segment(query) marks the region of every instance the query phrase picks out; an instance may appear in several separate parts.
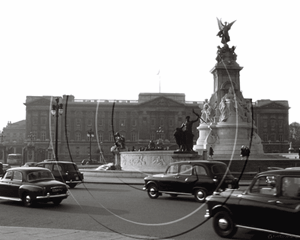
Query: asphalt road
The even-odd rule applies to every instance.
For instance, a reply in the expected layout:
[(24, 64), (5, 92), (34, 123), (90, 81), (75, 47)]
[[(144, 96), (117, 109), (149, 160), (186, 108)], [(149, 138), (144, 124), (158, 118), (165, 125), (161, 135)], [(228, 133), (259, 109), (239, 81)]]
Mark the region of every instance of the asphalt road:
[[(182, 197), (172, 198), (166, 195), (161, 196), (157, 199), (150, 199), (145, 192), (141, 190), (142, 186), (138, 185), (98, 184), (82, 184), (71, 190), (71, 194), (68, 199), (64, 200), (60, 206), (55, 206), (51, 203), (47, 204), (41, 204), (34, 208), (25, 208), (21, 203), (0, 200), (0, 207), (1, 214), (0, 223), (1, 226), (17, 226), (26, 227), (62, 229), (73, 229), (91, 231), (114, 232), (120, 234), (120, 239), (128, 234), (161, 238), (182, 239), (203, 239), (207, 240), (222, 239), (215, 234), (212, 228), (212, 220), (203, 223), (206, 205), (195, 202), (193, 197)], [(267, 234), (263, 235), (259, 233), (239, 230), (234, 239), (269, 239)]]

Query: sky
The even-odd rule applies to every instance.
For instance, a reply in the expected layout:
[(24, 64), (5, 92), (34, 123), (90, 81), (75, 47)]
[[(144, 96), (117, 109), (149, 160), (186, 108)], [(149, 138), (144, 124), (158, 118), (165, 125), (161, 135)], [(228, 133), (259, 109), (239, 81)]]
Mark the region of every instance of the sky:
[(0, 131), (10, 121), (11, 123), (26, 119), (25, 96), (53, 96), (72, 95), (79, 99), (137, 100), (139, 93), (184, 93), (187, 101), (202, 101), (210, 98), (213, 93), (213, 76), (209, 71), (215, 66), (217, 46), (222, 46), (221, 39), (217, 36), (218, 30), (217, 17), (228, 22), (236, 21), (229, 32), (231, 40), (228, 44), (236, 47), (237, 61), (243, 68), (240, 73), (240, 83), (244, 98), (251, 98), (254, 102), (261, 99), (280, 100), (288, 100), (290, 108), (289, 113), (289, 123), (300, 122), (299, 103), (299, 73), (298, 69), (300, 52), (299, 13), (299, 1), (254, 0), (250, 1), (225, 1), (153, 0), (149, 1), (139, 0), (109, 0), (85, 1), (67, 0), (37, 1), (1, 0), (0, 5), (0, 77), (1, 81), (0, 106)]

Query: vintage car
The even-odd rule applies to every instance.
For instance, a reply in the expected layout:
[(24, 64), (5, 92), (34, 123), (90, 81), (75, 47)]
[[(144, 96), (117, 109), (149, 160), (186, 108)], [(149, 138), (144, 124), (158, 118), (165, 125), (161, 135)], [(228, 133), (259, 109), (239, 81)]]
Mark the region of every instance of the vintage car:
[(71, 162), (67, 161), (56, 161), (51, 159), (47, 159), (37, 164), (38, 167), (42, 167), (46, 168), (50, 170), (54, 176), (56, 180), (66, 183), (70, 188), (73, 188), (78, 184), (82, 183), (84, 178), (83, 173), (79, 172), (79, 170), (76, 164), (76, 163)]
[(81, 163), (83, 165), (98, 165), (101, 163), (97, 160), (93, 159), (83, 159)]
[(62, 200), (67, 198), (69, 194), (67, 185), (55, 180), (52, 174), (48, 169), (37, 167), (17, 167), (8, 169), (0, 181), (0, 199), (4, 200), (21, 201), (28, 207), (33, 206), (37, 202), (52, 202), (56, 205), (59, 205), (62, 201)]
[(152, 175), (145, 177), (143, 190), (147, 191), (149, 197), (153, 199), (158, 198), (162, 193), (169, 194), (173, 197), (180, 195), (189, 195), (193, 196), (197, 202), (205, 202), (206, 197), (219, 189), (224, 190), (227, 188), (238, 188), (238, 181), (230, 172), (226, 164), (218, 161), (197, 160), (195, 161), (184, 161), (172, 163), (166, 169), (165, 173)]
[(286, 235), (290, 237), (300, 237), (299, 218), (300, 220), (300, 170), (294, 169), (282, 169), (278, 170), (272, 170), (260, 173), (255, 176), (252, 182), (245, 191), (233, 190), (227, 190), (223, 192), (216, 192), (211, 196), (206, 197), (207, 210), (206, 210), (205, 218), (213, 217), (213, 227), (216, 233), (222, 237), (232, 237), (236, 232), (238, 228), (243, 228), (277, 234)]
[(114, 163), (106, 163), (108, 164), (104, 164), (96, 168), (95, 170), (100, 171), (115, 170), (116, 170)]

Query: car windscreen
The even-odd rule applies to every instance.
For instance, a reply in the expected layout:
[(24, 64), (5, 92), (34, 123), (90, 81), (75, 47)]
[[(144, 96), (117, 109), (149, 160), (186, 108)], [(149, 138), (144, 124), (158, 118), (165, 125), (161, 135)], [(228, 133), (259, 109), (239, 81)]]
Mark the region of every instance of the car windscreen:
[(65, 172), (77, 172), (78, 170), (77, 165), (73, 164), (64, 164), (62, 165), (63, 167)]
[(28, 173), (27, 178), (28, 182), (40, 180), (53, 180), (54, 178), (51, 172), (47, 171), (45, 171), (39, 170), (41, 171), (36, 171)]
[[(217, 175), (221, 174), (225, 174), (227, 169), (227, 166), (222, 164), (214, 164), (211, 169), (212, 169), (212, 173)], [(228, 170), (227, 174), (231, 174), (229, 170)]]

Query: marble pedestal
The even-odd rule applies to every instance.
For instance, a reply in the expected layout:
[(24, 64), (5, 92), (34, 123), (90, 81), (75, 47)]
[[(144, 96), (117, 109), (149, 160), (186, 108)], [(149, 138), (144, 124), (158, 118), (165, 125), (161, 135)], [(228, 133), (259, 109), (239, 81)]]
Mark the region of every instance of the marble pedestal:
[(199, 137), (193, 149), (200, 153), (204, 150), (207, 150), (212, 146), (215, 155), (228, 155), (239, 156), (240, 154), (241, 145), (250, 146), (250, 139), (252, 133), (251, 155), (264, 154), (263, 148), (260, 137), (255, 133), (255, 126), (253, 126), (253, 130), (251, 124), (247, 122), (243, 122), (237, 115), (233, 114), (228, 119), (226, 122), (211, 123), (207, 124), (205, 123), (201, 123), (198, 128), (199, 133)]

